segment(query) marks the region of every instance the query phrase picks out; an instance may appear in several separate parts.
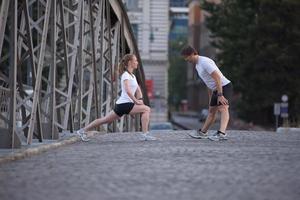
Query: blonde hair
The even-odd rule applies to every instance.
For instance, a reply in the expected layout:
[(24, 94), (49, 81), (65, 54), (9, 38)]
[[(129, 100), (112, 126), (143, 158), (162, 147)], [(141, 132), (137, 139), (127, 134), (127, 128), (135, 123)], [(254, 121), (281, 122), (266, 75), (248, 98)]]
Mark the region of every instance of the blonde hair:
[(126, 70), (127, 72), (128, 63), (131, 59), (132, 60), (135, 55), (133, 54), (128, 54), (124, 55), (119, 64), (119, 75), (122, 75)]

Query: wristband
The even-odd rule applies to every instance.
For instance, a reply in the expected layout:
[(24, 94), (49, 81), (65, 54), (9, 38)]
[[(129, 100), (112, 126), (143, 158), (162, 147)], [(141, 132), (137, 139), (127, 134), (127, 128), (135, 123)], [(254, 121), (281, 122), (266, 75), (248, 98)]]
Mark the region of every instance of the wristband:
[(218, 96), (223, 96), (223, 93), (218, 93), (217, 96), (220, 97)]
[(143, 100), (142, 96), (141, 98), (137, 99), (139, 100)]

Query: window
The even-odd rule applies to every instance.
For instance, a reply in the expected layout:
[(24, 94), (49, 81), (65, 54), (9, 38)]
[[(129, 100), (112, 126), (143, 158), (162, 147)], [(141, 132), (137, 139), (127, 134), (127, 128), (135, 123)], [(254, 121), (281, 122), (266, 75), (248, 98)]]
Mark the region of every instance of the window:
[(187, 7), (187, 0), (171, 0), (170, 3), (170, 7)]
[(131, 24), (135, 38), (137, 43), (138, 43), (138, 24)]
[(125, 0), (125, 7), (126, 7), (128, 11), (137, 11), (138, 9), (138, 0)]

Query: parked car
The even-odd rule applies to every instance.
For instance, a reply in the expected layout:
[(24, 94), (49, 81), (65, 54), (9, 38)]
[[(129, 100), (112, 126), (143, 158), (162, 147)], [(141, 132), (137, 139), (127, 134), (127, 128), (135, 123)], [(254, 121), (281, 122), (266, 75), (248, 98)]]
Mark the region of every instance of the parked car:
[(154, 122), (156, 123), (151, 123), (150, 126), (150, 130), (174, 130), (174, 129), (173, 125), (169, 122)]

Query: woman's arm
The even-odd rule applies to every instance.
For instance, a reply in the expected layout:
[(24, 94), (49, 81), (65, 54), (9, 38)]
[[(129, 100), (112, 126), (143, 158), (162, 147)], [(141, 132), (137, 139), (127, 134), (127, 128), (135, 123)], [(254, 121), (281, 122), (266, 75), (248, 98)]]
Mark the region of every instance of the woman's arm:
[(142, 92), (140, 88), (140, 86), (138, 86), (136, 91), (136, 95), (137, 99), (142, 100), (143, 100), (143, 96)]
[(124, 84), (125, 90), (128, 95), (134, 102), (134, 103), (139, 105), (143, 104), (143, 101), (136, 98), (131, 92), (129, 88), (129, 80), (125, 79), (127, 80), (124, 80)]

